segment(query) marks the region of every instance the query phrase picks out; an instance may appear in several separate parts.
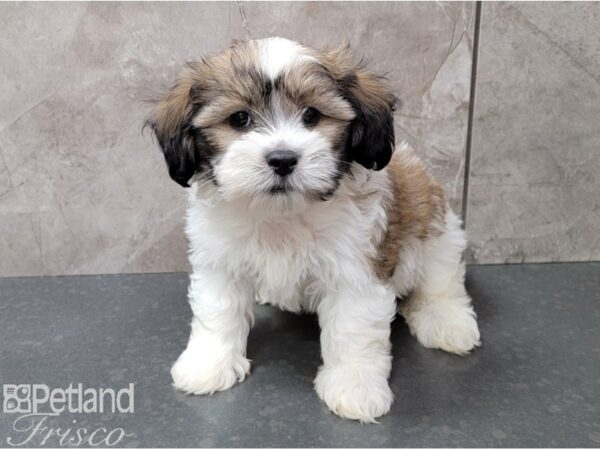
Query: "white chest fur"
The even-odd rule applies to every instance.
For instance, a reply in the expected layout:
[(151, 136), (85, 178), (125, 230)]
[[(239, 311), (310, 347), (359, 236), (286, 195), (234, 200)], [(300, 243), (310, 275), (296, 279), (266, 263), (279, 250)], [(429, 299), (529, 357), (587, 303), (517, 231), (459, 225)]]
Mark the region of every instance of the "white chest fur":
[(276, 304), (287, 310), (314, 309), (325, 285), (330, 289), (341, 281), (346, 282), (369, 276), (370, 259), (374, 255), (376, 243), (385, 228), (385, 214), (383, 208), (383, 196), (386, 192), (379, 186), (367, 186), (384, 182), (386, 177), (364, 177), (360, 172), (342, 185), (334, 198), (328, 201), (311, 203), (285, 212), (275, 209), (269, 214), (259, 214), (252, 204), (241, 202), (226, 202), (215, 200), (215, 192), (192, 192), (186, 230), (191, 244), (190, 260), (194, 269), (216, 267), (223, 269), (233, 276), (246, 278), (253, 285), (258, 301)]

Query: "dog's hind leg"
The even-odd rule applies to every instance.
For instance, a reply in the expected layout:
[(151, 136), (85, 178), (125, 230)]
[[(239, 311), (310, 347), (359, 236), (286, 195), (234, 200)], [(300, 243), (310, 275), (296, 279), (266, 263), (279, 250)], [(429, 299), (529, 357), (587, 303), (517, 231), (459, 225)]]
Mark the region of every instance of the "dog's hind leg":
[(424, 347), (435, 348), (462, 355), (467, 353), (475, 347), (480, 345), (480, 334), (470, 298), (464, 286), (465, 265), (461, 260), (462, 253), (466, 245), (465, 235), (460, 226), (460, 221), (452, 211), (448, 211), (446, 218), (446, 230), (440, 236), (432, 237), (423, 242), (419, 274), (413, 294), (400, 303), (399, 311), (405, 319), (411, 331)]

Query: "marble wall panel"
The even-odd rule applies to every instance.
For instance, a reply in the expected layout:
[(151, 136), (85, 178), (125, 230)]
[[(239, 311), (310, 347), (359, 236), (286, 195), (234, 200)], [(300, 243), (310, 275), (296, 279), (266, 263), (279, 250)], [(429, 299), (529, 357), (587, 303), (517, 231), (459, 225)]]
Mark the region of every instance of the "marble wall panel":
[(387, 74), (405, 105), (396, 114), (397, 139), (411, 141), (448, 190), (455, 208), (461, 200), (472, 46), (474, 3), (308, 2), (241, 3), (236, 2), (112, 3), (0, 3), (0, 211), (0, 276), (176, 271), (187, 270), (186, 244), (182, 228), (185, 192), (167, 177), (162, 156), (149, 135), (141, 135), (141, 126), (151, 106), (146, 101), (170, 84), (184, 62), (221, 49), (233, 39), (281, 35), (313, 45), (337, 44), (346, 39), (380, 71)]
[(470, 261), (478, 263), (581, 261), (600, 259), (600, 8), (599, 2), (549, 3), (540, 2), (492, 3), (483, 2), (468, 205), (467, 226), (471, 242)]

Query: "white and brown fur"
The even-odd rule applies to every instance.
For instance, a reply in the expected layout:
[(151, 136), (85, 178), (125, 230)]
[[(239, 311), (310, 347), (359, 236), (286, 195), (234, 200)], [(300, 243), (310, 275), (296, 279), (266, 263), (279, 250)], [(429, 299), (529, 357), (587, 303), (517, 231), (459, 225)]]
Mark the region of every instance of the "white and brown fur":
[[(190, 242), (189, 256), (193, 271), (190, 277), (189, 300), (194, 314), (188, 346), (171, 369), (175, 387), (190, 394), (207, 394), (224, 390), (243, 380), (251, 369), (245, 346), (252, 323), (254, 301), (276, 305), (289, 311), (315, 311), (319, 317), (323, 363), (315, 379), (316, 392), (332, 411), (343, 417), (369, 422), (388, 412), (394, 399), (387, 382), (391, 367), (390, 325), (399, 310), (422, 345), (463, 355), (479, 345), (479, 332), (469, 296), (464, 289), (464, 266), (460, 258), (466, 242), (458, 217), (450, 210), (442, 190), (406, 144), (394, 150), (393, 111), (395, 99), (384, 79), (354, 63), (348, 48), (318, 51), (280, 37), (247, 42), (237, 42), (221, 54), (188, 65), (176, 84), (158, 104), (149, 121), (164, 152), (172, 179), (185, 186), (190, 185), (186, 232)], [(265, 160), (268, 153), (284, 149), (297, 155), (297, 163), (290, 175), (278, 176)], [(231, 116), (241, 110), (250, 118), (247, 126), (234, 128)], [(305, 121), (307, 107), (318, 110), (318, 122)]]

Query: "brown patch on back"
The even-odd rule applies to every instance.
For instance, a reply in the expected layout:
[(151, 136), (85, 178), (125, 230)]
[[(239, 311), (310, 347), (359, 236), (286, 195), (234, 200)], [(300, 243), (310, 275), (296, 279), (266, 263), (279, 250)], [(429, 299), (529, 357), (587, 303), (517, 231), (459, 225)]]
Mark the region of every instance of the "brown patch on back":
[(411, 151), (401, 150), (394, 155), (387, 169), (391, 187), (391, 197), (386, 207), (387, 221), (387, 229), (385, 235), (378, 248), (378, 256), (373, 262), (374, 269), (378, 277), (383, 280), (391, 278), (399, 261), (403, 245), (411, 238), (416, 238), (421, 240), (440, 235), (443, 230), (442, 226), (445, 222), (445, 215), (448, 207), (443, 189), (426, 170), (423, 164)]

